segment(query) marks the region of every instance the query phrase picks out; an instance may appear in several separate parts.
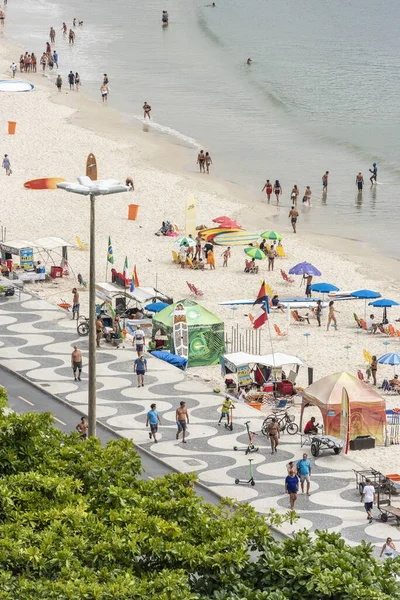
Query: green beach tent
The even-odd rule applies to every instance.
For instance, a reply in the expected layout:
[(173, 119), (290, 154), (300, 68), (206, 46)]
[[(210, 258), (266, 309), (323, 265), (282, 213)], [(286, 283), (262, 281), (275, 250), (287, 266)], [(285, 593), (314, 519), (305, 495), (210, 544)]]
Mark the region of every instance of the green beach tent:
[(190, 367), (211, 365), (220, 363), (220, 356), (225, 352), (224, 337), (224, 322), (215, 315), (194, 301), (184, 299), (165, 308), (158, 313), (153, 318), (153, 335), (160, 331), (168, 338), (167, 344), (170, 351), (175, 353), (174, 340), (174, 312), (177, 305), (183, 305), (186, 313), (186, 321), (188, 328), (188, 366)]

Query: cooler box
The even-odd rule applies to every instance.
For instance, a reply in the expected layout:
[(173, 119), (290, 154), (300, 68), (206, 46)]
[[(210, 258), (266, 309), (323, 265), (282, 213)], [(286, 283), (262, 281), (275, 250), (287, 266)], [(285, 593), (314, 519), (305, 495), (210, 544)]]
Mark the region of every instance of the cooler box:
[(292, 395), (293, 393), (293, 386), (291, 382), (287, 381), (283, 381), (278, 383), (277, 388), (279, 394), (286, 395)]
[(274, 390), (274, 385), (271, 383), (267, 383), (265, 384), (264, 384), (262, 389), (263, 389), (264, 392), (273, 392)]
[(63, 273), (63, 271), (62, 267), (56, 266), (52, 265), (54, 266), (51, 266), (50, 275), (50, 277), (55, 278), (61, 278)]

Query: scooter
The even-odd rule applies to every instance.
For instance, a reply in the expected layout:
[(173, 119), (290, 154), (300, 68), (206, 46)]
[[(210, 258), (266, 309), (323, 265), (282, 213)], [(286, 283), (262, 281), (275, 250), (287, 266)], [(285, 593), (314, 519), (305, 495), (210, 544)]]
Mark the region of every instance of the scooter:
[(229, 419), (225, 424), (225, 428), (231, 430), (229, 431), (233, 431), (233, 410), (234, 406), (232, 404), (230, 407), (230, 414)]
[(252, 463), (253, 459), (248, 459), (249, 463), (250, 478), (247, 480), (245, 480), (235, 479), (235, 484), (249, 484), (249, 483), (253, 486), (255, 486), (255, 482), (253, 474), (253, 470)]
[(259, 447), (255, 447), (253, 443), (254, 438), (257, 434), (254, 432), (250, 431), (250, 426), (249, 428), (250, 421), (245, 422), (247, 432), (249, 439), (248, 445), (240, 448), (236, 446), (233, 447), (233, 450), (237, 451), (238, 450), (244, 450), (246, 455), (249, 453), (256, 452), (259, 450)]

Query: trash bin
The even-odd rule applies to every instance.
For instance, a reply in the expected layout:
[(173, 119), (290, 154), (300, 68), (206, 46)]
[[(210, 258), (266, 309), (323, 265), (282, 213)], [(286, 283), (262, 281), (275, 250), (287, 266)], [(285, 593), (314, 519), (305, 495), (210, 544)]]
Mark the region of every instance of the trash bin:
[(16, 130), (16, 125), (17, 123), (12, 121), (8, 121), (8, 132), (10, 135), (14, 135)]
[(52, 265), (54, 266), (51, 266), (50, 277), (55, 278), (61, 278), (63, 274), (63, 270), (62, 267), (56, 266)]
[(136, 220), (138, 212), (139, 205), (133, 204), (129, 204), (128, 207), (128, 220)]

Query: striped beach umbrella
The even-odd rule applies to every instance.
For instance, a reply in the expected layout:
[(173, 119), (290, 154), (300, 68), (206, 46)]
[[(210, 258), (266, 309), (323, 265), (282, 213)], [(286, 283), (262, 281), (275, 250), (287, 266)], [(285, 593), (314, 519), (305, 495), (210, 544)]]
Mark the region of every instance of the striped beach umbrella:
[(282, 235), (277, 232), (272, 230), (270, 231), (266, 231), (261, 234), (261, 237), (265, 239), (273, 240), (277, 240), (278, 241), (282, 240)]
[(266, 256), (259, 248), (249, 247), (244, 249), (244, 251), (248, 256), (257, 260), (263, 260), (267, 257)]

